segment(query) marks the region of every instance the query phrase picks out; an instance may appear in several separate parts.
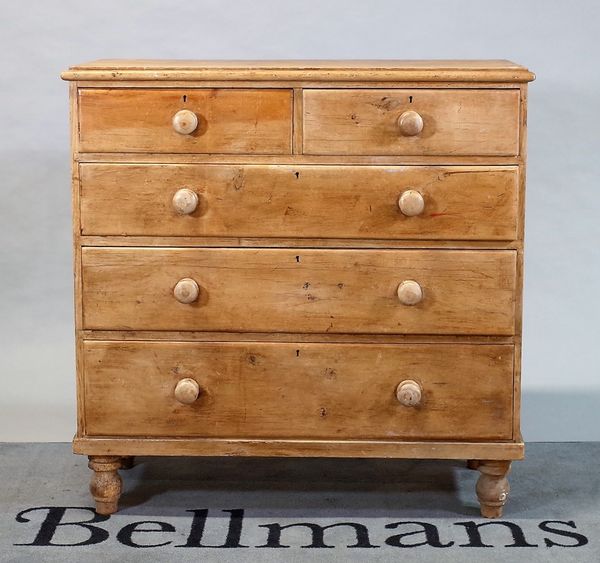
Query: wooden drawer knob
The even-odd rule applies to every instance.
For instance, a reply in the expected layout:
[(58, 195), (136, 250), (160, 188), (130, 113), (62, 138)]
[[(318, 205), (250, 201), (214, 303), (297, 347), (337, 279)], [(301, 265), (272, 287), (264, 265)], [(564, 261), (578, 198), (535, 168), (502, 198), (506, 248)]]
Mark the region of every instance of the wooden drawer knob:
[(422, 301), (423, 295), (422, 289), (418, 282), (411, 280), (406, 280), (401, 282), (397, 290), (398, 297), (401, 303), (405, 305), (415, 305)]
[(197, 115), (193, 112), (189, 110), (180, 110), (173, 116), (172, 123), (174, 129), (177, 133), (184, 134), (190, 134), (195, 131), (198, 125), (198, 119)]
[(398, 205), (403, 215), (410, 217), (420, 215), (424, 209), (424, 199), (421, 193), (415, 190), (410, 189), (403, 192), (400, 196), (398, 201)]
[(174, 296), (180, 303), (189, 304), (197, 300), (199, 296), (200, 289), (196, 281), (190, 278), (182, 278), (175, 286), (173, 292)]
[(418, 112), (410, 110), (402, 113), (398, 119), (398, 126), (402, 134), (406, 136), (415, 136), (422, 132), (423, 128), (423, 119)]
[(174, 391), (174, 395), (176, 400), (183, 404), (190, 404), (194, 402), (198, 399), (200, 392), (199, 384), (193, 379), (189, 378), (185, 378), (178, 381)]
[(193, 190), (186, 188), (182, 188), (177, 190), (173, 197), (172, 202), (173, 207), (178, 214), (185, 215), (193, 213), (197, 208), (199, 200), (198, 195)]
[(422, 395), (422, 390), (420, 385), (415, 380), (404, 380), (396, 387), (396, 399), (403, 405), (409, 407), (415, 407), (420, 404)]

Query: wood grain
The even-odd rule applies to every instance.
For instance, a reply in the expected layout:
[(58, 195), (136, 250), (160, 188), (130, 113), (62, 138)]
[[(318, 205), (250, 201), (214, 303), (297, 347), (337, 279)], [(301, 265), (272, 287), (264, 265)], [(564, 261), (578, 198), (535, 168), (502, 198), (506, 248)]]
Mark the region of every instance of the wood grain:
[[(89, 152), (214, 153), (283, 154), (291, 153), (292, 120), (292, 91), (271, 89), (210, 89), (146, 90), (126, 89), (120, 90), (79, 88), (80, 151)], [(180, 110), (192, 110), (199, 119), (199, 126), (189, 135), (182, 135), (173, 129), (172, 118)]]
[(515, 344), (516, 336), (445, 335), (393, 334), (355, 334), (307, 333), (289, 333), (225, 332), (195, 331), (151, 331), (129, 330), (82, 330), (81, 334), (84, 339), (91, 340), (126, 340), (133, 341), (138, 340), (167, 341), (171, 340), (182, 341), (245, 342), (251, 341), (262, 342), (275, 342), (356, 343), (383, 344), (416, 343), (452, 343), (485, 344)]
[[(512, 434), (512, 373), (513, 351), (511, 346), (433, 345), (406, 345), (390, 346), (323, 344), (85, 342), (86, 393), (85, 404), (88, 435), (123, 436), (189, 436), (212, 437), (377, 439), (509, 439)], [(420, 406), (404, 407), (396, 399), (396, 386), (405, 379), (417, 380), (423, 389)], [(184, 377), (198, 381), (201, 392), (196, 402), (182, 406), (174, 396), (175, 385)]]
[(79, 149), (78, 140), (78, 106), (77, 83), (70, 83), (69, 88), (69, 110), (70, 144), (71, 157), (70, 162), (70, 183), (72, 219), (73, 269), (74, 274), (73, 279), (75, 346), (76, 386), (77, 408), (77, 434), (82, 436), (85, 432), (85, 421), (82, 407), (85, 383), (83, 373), (83, 342), (81, 332), (83, 325), (83, 313), (81, 283), (82, 285), (81, 272), (80, 189), (79, 166), (76, 157)]
[[(515, 251), (439, 251), (403, 250), (371, 251), (349, 250), (96, 248), (83, 248), (83, 292), (84, 326), (88, 329), (183, 330), (208, 330), (272, 332), (295, 332), (512, 335), (514, 331), (514, 304), (516, 255)], [(192, 304), (181, 304), (172, 295), (173, 287), (182, 278), (193, 278), (200, 287), (200, 299)], [(406, 278), (418, 281), (425, 295), (418, 305), (406, 306), (398, 302), (397, 288)]]
[[(517, 155), (519, 150), (519, 89), (509, 90), (378, 89), (344, 90), (306, 89), (304, 93), (304, 153), (318, 155), (488, 155)], [(397, 121), (401, 114), (409, 110), (418, 112), (424, 121), (423, 132), (414, 136), (405, 136), (399, 131)]]
[[(81, 164), (81, 228), (84, 235), (171, 236), (308, 237), (417, 239), (513, 240), (516, 235), (518, 200), (518, 171), (516, 167), (473, 166), (469, 167), (401, 167), (253, 165), (167, 165)], [(416, 217), (405, 216), (398, 206), (399, 195), (410, 189), (418, 190), (424, 200), (424, 210)], [(183, 190), (192, 190), (200, 199), (194, 211), (185, 217), (173, 207), (173, 196)]]
[(228, 247), (261, 248), (320, 248), (393, 249), (482, 249), (491, 250), (504, 249), (519, 250), (522, 246), (522, 240), (499, 241), (479, 240), (383, 239), (297, 238), (271, 237), (267, 238), (253, 237), (199, 237), (177, 236), (99, 236), (90, 235), (80, 237), (80, 241), (83, 246), (112, 247), (205, 247), (209, 248)]
[(102, 515), (109, 515), (115, 513), (118, 509), (118, 501), (122, 491), (122, 479), (118, 472), (122, 464), (121, 457), (115, 456), (98, 456), (90, 455), (88, 466), (93, 471), (90, 483), (90, 492), (95, 501), (95, 505), (96, 513)]
[(373, 165), (424, 166), (446, 166), (450, 165), (467, 166), (480, 165), (487, 166), (498, 165), (502, 166), (519, 165), (523, 163), (522, 155), (502, 156), (446, 155), (442, 157), (433, 155), (401, 155), (397, 154), (387, 155), (314, 155), (293, 154), (289, 155), (227, 154), (210, 154), (190, 153), (184, 154), (151, 152), (147, 153), (137, 153), (127, 152), (109, 153), (87, 152), (74, 154), (74, 158), (80, 163), (110, 163), (139, 164), (143, 163), (156, 164), (237, 164), (241, 165), (252, 164), (316, 165), (334, 165), (339, 166), (354, 165), (369, 166)]
[(288, 60), (254, 61), (248, 60), (226, 61), (154, 60), (104, 59), (74, 66), (60, 75), (66, 80), (105, 80), (114, 86), (123, 81), (172, 81), (246, 81), (250, 80), (263, 82), (289, 80), (325, 82), (332, 81), (357, 81), (361, 83), (377, 81), (424, 81), (428, 83), (453, 82), (520, 82), (534, 80), (534, 74), (522, 66), (506, 60)]
[[(523, 309), (524, 252), (524, 243), (517, 253), (517, 287), (515, 323), (517, 338), (515, 349), (514, 388), (514, 402), (513, 415), (515, 436), (521, 436), (521, 394), (522, 344), (521, 339), (522, 331)], [(528, 88), (526, 83), (520, 86), (521, 94), (521, 101), (520, 122), (521, 132), (520, 138), (521, 146), (520, 151), (523, 156), (523, 162), (520, 168), (520, 182), (519, 186), (520, 198), (518, 228), (517, 238), (524, 242), (525, 215), (526, 172), (527, 142), (527, 134)]]
[(73, 451), (78, 454), (88, 454), (110, 452), (123, 455), (198, 456), (262, 456), (277, 457), (390, 458), (425, 459), (465, 459), (481, 456), (487, 459), (506, 460), (523, 460), (525, 448), (523, 441), (460, 441), (456, 440), (436, 441), (315, 440), (270, 440), (199, 438), (139, 438), (75, 437), (73, 441)]
[(480, 460), (477, 467), (481, 474), (476, 485), (476, 491), (480, 503), (481, 515), (487, 518), (501, 518), (503, 513), (503, 508), (508, 498), (510, 488), (507, 476), (510, 471), (511, 465), (510, 461), (490, 460)]

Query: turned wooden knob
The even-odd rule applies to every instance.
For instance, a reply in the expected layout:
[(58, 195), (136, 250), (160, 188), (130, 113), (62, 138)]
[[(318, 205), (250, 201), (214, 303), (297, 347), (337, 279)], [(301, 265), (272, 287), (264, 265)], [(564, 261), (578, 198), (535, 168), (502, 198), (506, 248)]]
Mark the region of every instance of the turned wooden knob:
[(195, 131), (198, 125), (198, 119), (197, 115), (193, 112), (189, 110), (180, 110), (173, 116), (172, 123), (174, 129), (177, 133), (184, 134), (190, 134)]
[(422, 390), (420, 385), (415, 380), (404, 380), (396, 387), (396, 396), (398, 401), (403, 405), (409, 407), (414, 407), (420, 405), (422, 394)]
[(398, 298), (403, 305), (415, 305), (422, 301), (423, 295), (422, 289), (418, 282), (411, 280), (406, 280), (401, 282), (397, 290)]
[(180, 303), (189, 304), (197, 300), (199, 296), (200, 289), (196, 281), (190, 278), (182, 278), (175, 286), (173, 292), (174, 296)]
[(410, 217), (419, 215), (423, 212), (424, 206), (424, 199), (421, 193), (415, 190), (409, 189), (401, 194), (398, 201), (398, 205), (401, 212), (406, 216)]
[(402, 113), (398, 119), (398, 126), (402, 134), (406, 136), (415, 136), (422, 132), (423, 128), (423, 120), (420, 114), (413, 110), (409, 110)]
[(193, 190), (186, 188), (182, 188), (177, 190), (173, 197), (172, 202), (173, 207), (178, 214), (184, 215), (193, 213), (197, 208), (199, 200), (198, 195)]
[(189, 378), (185, 378), (178, 381), (174, 391), (175, 399), (183, 404), (190, 404), (194, 402), (198, 399), (200, 392), (200, 385), (193, 379)]

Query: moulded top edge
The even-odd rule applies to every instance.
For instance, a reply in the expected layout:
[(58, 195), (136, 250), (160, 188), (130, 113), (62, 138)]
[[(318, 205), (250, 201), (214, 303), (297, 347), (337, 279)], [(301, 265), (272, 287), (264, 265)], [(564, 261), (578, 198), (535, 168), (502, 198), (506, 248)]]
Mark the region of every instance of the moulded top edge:
[(529, 82), (536, 76), (526, 68), (506, 60), (270, 60), (266, 61), (200, 60), (152, 60), (106, 59), (73, 66), (60, 75), (64, 80), (107, 80), (122, 81), (126, 80), (155, 81), (169, 80), (186, 81), (231, 80), (261, 80), (340, 81), (349, 80), (367, 81), (482, 82)]

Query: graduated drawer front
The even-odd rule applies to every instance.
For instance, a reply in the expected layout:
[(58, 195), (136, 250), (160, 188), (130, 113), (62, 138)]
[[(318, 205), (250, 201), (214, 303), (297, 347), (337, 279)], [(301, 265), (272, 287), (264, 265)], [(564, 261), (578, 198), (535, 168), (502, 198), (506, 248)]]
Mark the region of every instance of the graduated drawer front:
[[(244, 237), (323, 237), (346, 238), (511, 240), (517, 237), (518, 167), (509, 166), (322, 166), (252, 165), (82, 164), (80, 168), (81, 196), (81, 226), (83, 235), (227, 236)], [(423, 211), (417, 216), (405, 216), (398, 207), (399, 196), (409, 189), (420, 193), (424, 203)], [(173, 197), (183, 190), (192, 190), (198, 198), (196, 209), (185, 215), (174, 208)]]
[[(510, 156), (519, 154), (519, 91), (514, 89), (493, 90), (459, 89), (385, 89), (316, 90), (306, 89), (304, 93), (304, 114), (303, 141), (304, 153), (319, 155), (459, 155), (482, 156)], [(398, 119), (405, 111), (414, 111), (420, 114), (423, 124), (421, 133), (411, 136), (402, 135), (398, 125)]]
[[(287, 154), (291, 152), (292, 112), (292, 95), (290, 90), (268, 89), (179, 89), (175, 90), (129, 89), (79, 89), (80, 152), (207, 153)], [(172, 122), (173, 117), (179, 110), (190, 110), (198, 116), (198, 128), (190, 134), (182, 134), (175, 131)]]
[[(85, 398), (84, 403), (86, 434), (112, 436), (159, 436), (223, 438), (393, 439), (507, 440), (512, 438), (513, 366), (513, 347), (507, 345), (429, 344), (391, 345), (262, 343), (102, 342), (87, 341), (84, 345)], [(421, 403), (415, 407), (405, 407), (395, 398), (396, 387), (405, 380), (415, 380), (422, 388)], [(174, 388), (182, 378), (193, 378), (200, 386), (200, 397), (191, 404), (180, 404), (174, 397)]]
[[(514, 308), (516, 277), (516, 252), (511, 250), (335, 250), (267, 249), (95, 248), (84, 247), (82, 251), (83, 303), (84, 329), (292, 332), (513, 335), (514, 331)], [(188, 304), (180, 303), (173, 295), (174, 286), (183, 278), (193, 278), (200, 288), (199, 300)], [(412, 279), (422, 286), (423, 300), (415, 305), (402, 305), (397, 294), (399, 283)]]

